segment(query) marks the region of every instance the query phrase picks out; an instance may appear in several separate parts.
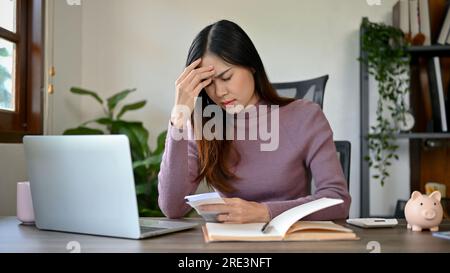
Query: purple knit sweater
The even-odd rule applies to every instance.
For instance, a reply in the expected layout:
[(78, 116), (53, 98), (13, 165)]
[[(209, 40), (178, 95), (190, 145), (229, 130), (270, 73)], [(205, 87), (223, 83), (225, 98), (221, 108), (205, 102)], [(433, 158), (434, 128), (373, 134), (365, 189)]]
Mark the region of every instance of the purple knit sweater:
[[(231, 170), (241, 179), (230, 181), (236, 190), (232, 193), (218, 193), (224, 197), (237, 197), (245, 200), (263, 203), (268, 207), (271, 218), (275, 217), (286, 210), (307, 202), (324, 197), (344, 199), (344, 203), (320, 211), (308, 216), (305, 220), (324, 220), (343, 219), (348, 216), (351, 200), (333, 141), (333, 133), (326, 118), (318, 105), (305, 100), (297, 100), (287, 105), (279, 108), (279, 140), (278, 149), (271, 151), (261, 151), (261, 143), (269, 143), (260, 139), (254, 140), (235, 140), (234, 144), (241, 157), (239, 164), (234, 166)], [(170, 218), (181, 218), (192, 208), (183, 201), (186, 195), (194, 194), (199, 184), (193, 181), (199, 172), (198, 165), (198, 152), (190, 125), (184, 131), (173, 127), (169, 121), (165, 150), (162, 161), (159, 176), (159, 205), (164, 214)], [(308, 168), (315, 182), (315, 192), (310, 196), (308, 182)], [(246, 116), (246, 120), (259, 117), (259, 105), (267, 105), (266, 101), (260, 100), (256, 105), (258, 110), (254, 116)], [(185, 133), (189, 139), (177, 140), (173, 137), (174, 133)], [(267, 116), (272, 116), (270, 111)]]

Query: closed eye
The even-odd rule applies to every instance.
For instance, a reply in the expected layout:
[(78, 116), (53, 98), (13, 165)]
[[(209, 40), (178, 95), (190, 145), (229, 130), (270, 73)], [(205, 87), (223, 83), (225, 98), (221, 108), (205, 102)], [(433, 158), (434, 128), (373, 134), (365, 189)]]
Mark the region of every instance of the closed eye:
[(231, 75), (230, 77), (226, 79), (222, 79), (223, 81), (227, 81), (231, 79)]

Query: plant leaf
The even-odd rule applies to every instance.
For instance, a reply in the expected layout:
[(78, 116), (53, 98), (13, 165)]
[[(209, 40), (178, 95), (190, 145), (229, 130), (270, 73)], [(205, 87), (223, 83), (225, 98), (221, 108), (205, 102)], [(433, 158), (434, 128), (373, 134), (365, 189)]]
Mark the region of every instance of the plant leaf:
[(136, 195), (142, 195), (140, 194), (144, 195), (148, 193), (150, 188), (150, 187), (149, 183), (143, 183), (135, 185), (136, 193)]
[(157, 154), (159, 155), (153, 155), (144, 160), (136, 161), (133, 164), (133, 169), (143, 166), (145, 166), (147, 167), (151, 165), (160, 164), (162, 159), (162, 154)]
[(94, 121), (97, 123), (103, 125), (111, 125), (113, 122), (114, 121), (110, 118), (101, 118)]
[(0, 87), (3, 86), (4, 82), (11, 78), (11, 74), (6, 70), (6, 68), (0, 65)]
[(165, 147), (165, 142), (167, 135), (167, 130), (161, 132), (157, 138), (157, 146), (154, 151), (153, 154), (160, 154), (164, 151)]
[(111, 113), (112, 113), (119, 102), (124, 99), (132, 92), (136, 91), (136, 89), (128, 89), (118, 93), (107, 99), (108, 108)]
[(8, 48), (0, 48), (0, 57), (9, 57), (10, 55), (7, 49)]
[(104, 133), (103, 131), (99, 129), (95, 129), (81, 126), (76, 128), (65, 130), (63, 134), (64, 135), (103, 135)]
[(136, 110), (137, 110), (144, 107), (146, 104), (146, 100), (135, 103), (126, 105), (122, 108), (117, 117), (117, 119), (120, 119), (127, 111)]
[(91, 123), (95, 123), (94, 122), (102, 125), (109, 126), (107, 125), (112, 125), (113, 121), (111, 118), (99, 118), (101, 119), (97, 119), (89, 121), (88, 121), (82, 124), (82, 126), (84, 126)]
[(148, 157), (149, 154), (148, 139), (149, 134), (147, 130), (143, 125), (142, 122), (128, 122), (119, 120), (112, 123), (111, 132), (113, 134), (124, 134), (128, 136), (130, 142), (133, 160), (142, 160)]
[(159, 210), (154, 210), (146, 208), (142, 208), (139, 212), (140, 217), (165, 217), (165, 215)]
[(88, 90), (76, 87), (72, 87), (70, 90), (70, 92), (75, 93), (73, 94), (86, 95), (91, 96), (101, 104), (103, 104), (103, 101), (95, 92)]

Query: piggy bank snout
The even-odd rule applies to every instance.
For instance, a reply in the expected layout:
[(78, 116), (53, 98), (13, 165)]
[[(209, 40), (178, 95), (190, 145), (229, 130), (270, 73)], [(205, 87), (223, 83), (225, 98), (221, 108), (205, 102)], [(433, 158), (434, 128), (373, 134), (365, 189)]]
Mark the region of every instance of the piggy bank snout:
[(436, 212), (434, 209), (423, 209), (421, 213), (423, 217), (427, 220), (433, 220), (435, 218), (437, 213)]

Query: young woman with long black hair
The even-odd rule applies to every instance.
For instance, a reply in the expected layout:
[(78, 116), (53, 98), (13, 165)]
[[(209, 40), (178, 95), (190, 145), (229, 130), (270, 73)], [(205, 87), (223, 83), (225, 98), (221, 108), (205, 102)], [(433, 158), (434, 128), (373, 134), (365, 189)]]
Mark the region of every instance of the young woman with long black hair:
[[(312, 102), (280, 97), (270, 83), (259, 55), (250, 38), (237, 24), (226, 20), (221, 20), (203, 29), (195, 38), (189, 50), (185, 69), (176, 81), (176, 92), (175, 103), (169, 124), (165, 150), (159, 175), (159, 205), (165, 215), (170, 218), (181, 218), (191, 209), (184, 201), (184, 196), (193, 194), (203, 179), (224, 198), (226, 204), (206, 205), (201, 210), (219, 212), (218, 221), (228, 223), (266, 222), (286, 210), (299, 205), (322, 197), (337, 198), (344, 200), (342, 204), (311, 214), (307, 219), (322, 220), (342, 219), (347, 218), (351, 200), (340, 164), (338, 160), (330, 126), (320, 107)], [(200, 107), (203, 111), (209, 106), (220, 107), (224, 117), (237, 121), (243, 120), (249, 124), (253, 121), (261, 127), (259, 116), (264, 114), (277, 120), (277, 148), (270, 151), (261, 150), (262, 139), (210, 139), (198, 137), (203, 131), (194, 129), (205, 125), (212, 117), (195, 115), (195, 108)], [(309, 183), (311, 175), (314, 180), (316, 188), (314, 194), (309, 194)], [(275, 116), (270, 110), (264, 113), (270, 106), (279, 106)], [(247, 109), (255, 109), (257, 114), (246, 114)], [(187, 137), (180, 139), (173, 136), (184, 133)]]

